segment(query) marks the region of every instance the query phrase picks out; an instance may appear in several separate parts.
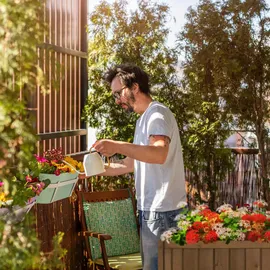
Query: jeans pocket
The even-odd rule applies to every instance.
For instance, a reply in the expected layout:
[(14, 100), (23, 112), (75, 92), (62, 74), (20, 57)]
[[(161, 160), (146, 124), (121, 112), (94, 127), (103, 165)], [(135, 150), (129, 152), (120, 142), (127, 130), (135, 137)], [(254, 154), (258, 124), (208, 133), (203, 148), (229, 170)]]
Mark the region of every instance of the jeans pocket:
[(176, 227), (178, 222), (176, 219), (177, 215), (179, 215), (181, 211), (179, 210), (174, 210), (176, 211), (169, 212), (167, 216), (167, 220), (169, 228)]
[(145, 211), (142, 215), (142, 222), (144, 223), (143, 227), (144, 227), (155, 235), (157, 235), (156, 236), (160, 234), (160, 231), (164, 226), (162, 217), (154, 213), (156, 212)]

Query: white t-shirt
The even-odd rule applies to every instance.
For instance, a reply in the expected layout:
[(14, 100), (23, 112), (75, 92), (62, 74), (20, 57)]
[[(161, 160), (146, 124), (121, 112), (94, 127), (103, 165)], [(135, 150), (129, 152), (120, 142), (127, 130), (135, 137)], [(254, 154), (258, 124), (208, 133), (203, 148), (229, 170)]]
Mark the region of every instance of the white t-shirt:
[(180, 140), (179, 131), (175, 118), (170, 110), (160, 102), (153, 101), (137, 121), (134, 139), (134, 144), (141, 145), (149, 145), (149, 139), (151, 135), (164, 135), (169, 137), (171, 141), (169, 147), (168, 155), (164, 164), (152, 164), (143, 162), (136, 160), (134, 162), (135, 183), (138, 207), (139, 210), (164, 212), (174, 210), (180, 207), (176, 206), (182, 201), (186, 201), (185, 182), (182, 149)]

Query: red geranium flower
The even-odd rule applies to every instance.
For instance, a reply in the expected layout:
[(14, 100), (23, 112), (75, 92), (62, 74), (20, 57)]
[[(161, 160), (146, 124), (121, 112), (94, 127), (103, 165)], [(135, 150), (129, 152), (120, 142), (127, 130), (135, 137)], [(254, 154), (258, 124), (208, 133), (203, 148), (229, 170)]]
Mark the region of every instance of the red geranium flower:
[(264, 223), (266, 220), (266, 216), (262, 214), (253, 214), (252, 216), (252, 220), (257, 223)]
[(264, 239), (268, 242), (270, 242), (270, 231), (266, 231), (264, 235)]
[(199, 230), (203, 230), (204, 226), (202, 222), (197, 222), (199, 221), (195, 222), (194, 222), (192, 226), (192, 228), (199, 231)]
[(253, 221), (252, 215), (248, 214), (244, 214), (246, 215), (243, 215), (241, 219), (243, 220), (252, 221)]
[(254, 231), (250, 231), (247, 236), (247, 240), (249, 240), (253, 242), (257, 241), (260, 237), (261, 239), (261, 234), (258, 232)]
[(197, 230), (189, 230), (186, 235), (186, 240), (187, 244), (194, 244), (198, 242), (200, 238), (199, 234)]
[(205, 217), (211, 213), (213, 212), (209, 209), (205, 209), (201, 211), (200, 214), (201, 215)]
[(216, 222), (221, 222), (220, 217), (219, 219), (219, 214), (214, 212), (212, 212), (207, 214), (206, 215), (207, 219), (210, 220), (214, 220)]
[(209, 231), (209, 232), (205, 234), (204, 238), (204, 242), (207, 243), (214, 242), (218, 240), (218, 236), (215, 231)]

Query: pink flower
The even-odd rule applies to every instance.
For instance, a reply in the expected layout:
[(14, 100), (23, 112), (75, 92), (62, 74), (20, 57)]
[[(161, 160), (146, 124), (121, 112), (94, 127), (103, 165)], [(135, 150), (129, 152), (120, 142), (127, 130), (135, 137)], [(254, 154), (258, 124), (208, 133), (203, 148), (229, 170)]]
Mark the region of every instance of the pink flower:
[(25, 178), (26, 181), (30, 183), (33, 182), (32, 179), (33, 178), (29, 175), (28, 174)]
[(26, 175), (28, 176), (25, 176), (25, 180), (29, 183), (38, 182), (39, 181), (38, 177), (34, 177), (33, 179), (30, 175)]
[(45, 158), (41, 156), (35, 155), (36, 160), (41, 163), (44, 163), (49, 161)]
[(1, 187), (5, 184), (3, 182), (0, 182), (0, 187)]

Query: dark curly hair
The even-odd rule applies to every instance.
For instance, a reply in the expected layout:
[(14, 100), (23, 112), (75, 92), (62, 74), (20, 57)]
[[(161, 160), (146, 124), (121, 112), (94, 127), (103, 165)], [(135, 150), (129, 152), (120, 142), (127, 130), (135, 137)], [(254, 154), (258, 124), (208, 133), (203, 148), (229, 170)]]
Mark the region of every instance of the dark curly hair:
[(151, 95), (150, 94), (149, 78), (147, 73), (137, 66), (132, 64), (121, 64), (109, 69), (106, 73), (105, 75), (105, 79), (110, 85), (111, 83), (115, 77), (119, 77), (123, 85), (124, 85), (129, 88), (131, 88), (135, 82), (136, 83), (140, 86), (139, 87), (140, 91), (147, 95)]

